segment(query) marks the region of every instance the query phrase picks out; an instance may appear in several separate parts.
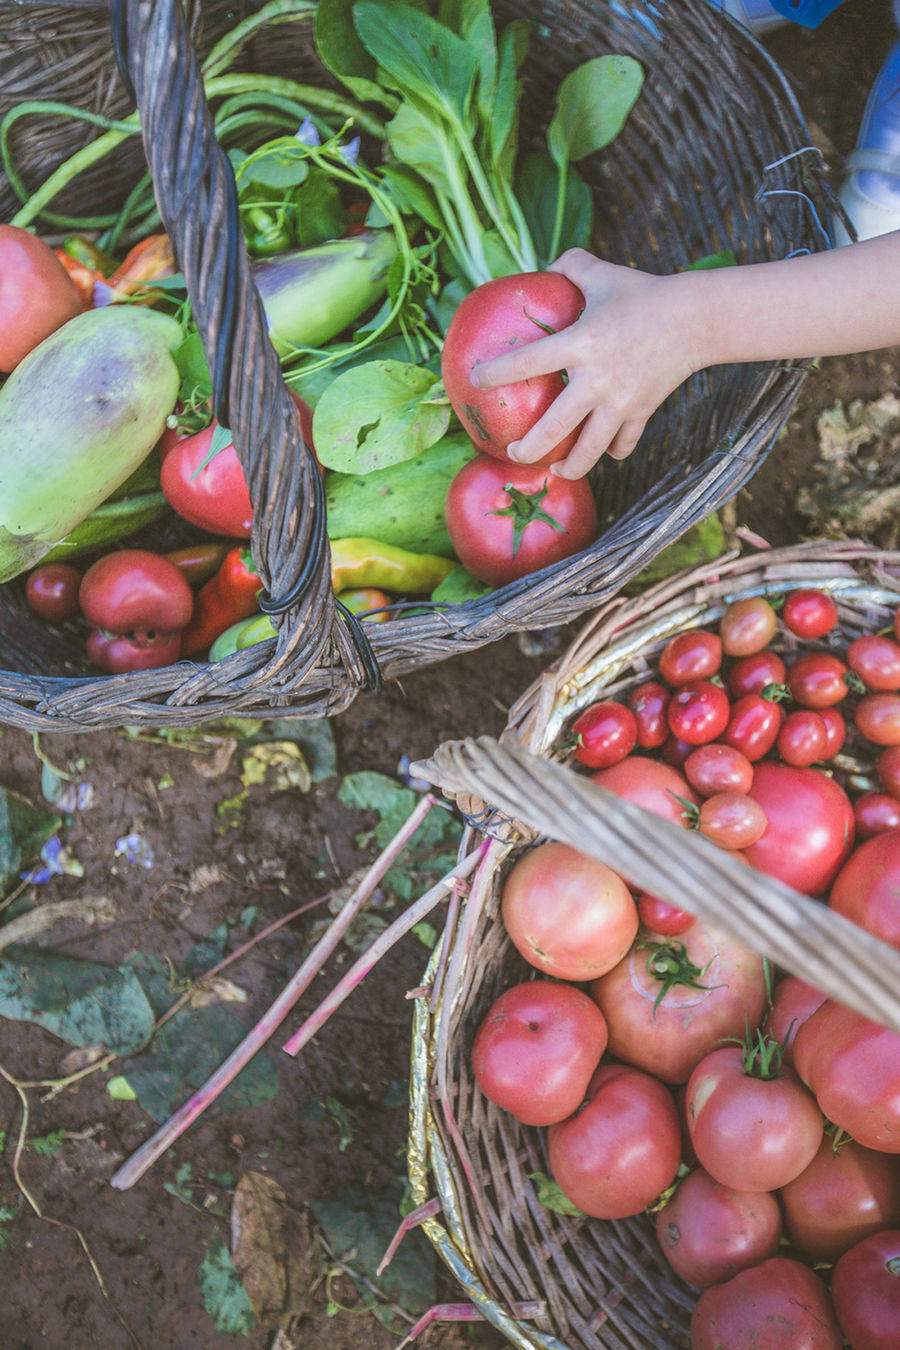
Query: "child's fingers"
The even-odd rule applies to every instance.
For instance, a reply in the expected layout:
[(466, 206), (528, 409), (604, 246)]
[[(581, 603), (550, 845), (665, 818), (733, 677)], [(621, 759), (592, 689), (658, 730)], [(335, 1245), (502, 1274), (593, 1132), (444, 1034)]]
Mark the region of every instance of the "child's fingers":
[(521, 347), (488, 360), (476, 363), (471, 374), (473, 386), (484, 389), (491, 389), (559, 371), (565, 367), (565, 354), (568, 344), (564, 335), (560, 333), (541, 337)]
[(557, 397), (550, 406), (521, 439), (507, 448), (510, 458), (519, 463), (530, 464), (537, 462), (550, 452), (581, 423), (591, 409), (571, 383)]
[(614, 445), (622, 428), (618, 418), (608, 410), (596, 409), (586, 420), (577, 441), (566, 458), (552, 465), (550, 470), (554, 475), (567, 479), (577, 479), (587, 474), (602, 457), (610, 451), (610, 447)]
[(616, 433), (609, 445), (606, 452), (611, 459), (623, 460), (629, 456), (636, 447), (646, 425), (646, 420), (633, 420), (624, 422)]

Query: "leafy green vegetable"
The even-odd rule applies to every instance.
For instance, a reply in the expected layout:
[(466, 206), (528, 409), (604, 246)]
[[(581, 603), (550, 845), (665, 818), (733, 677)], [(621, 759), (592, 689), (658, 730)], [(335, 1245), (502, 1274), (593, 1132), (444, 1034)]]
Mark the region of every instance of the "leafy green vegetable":
[(449, 426), (451, 411), (438, 376), (422, 368), (392, 360), (380, 360), (359, 365), (337, 376), (323, 393), (315, 410), (313, 435), (318, 457), (326, 467), (346, 472), (367, 473), (412, 458), (441, 439)]

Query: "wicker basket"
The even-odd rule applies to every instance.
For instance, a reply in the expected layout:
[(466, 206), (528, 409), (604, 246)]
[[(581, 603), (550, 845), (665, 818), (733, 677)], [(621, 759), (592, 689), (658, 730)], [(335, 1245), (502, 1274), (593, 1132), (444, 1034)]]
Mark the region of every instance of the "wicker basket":
[(484, 738), (447, 744), (411, 771), (439, 784), (479, 826), (470, 827), (462, 848), (474, 848), (493, 835), (464, 904), (448, 923), (424, 981), (432, 993), (417, 1003), (412, 1054), (410, 1172), (416, 1204), (438, 1197), (442, 1216), (425, 1221), (433, 1244), (487, 1318), (515, 1344), (533, 1350), (672, 1350), (689, 1345), (687, 1328), (696, 1293), (675, 1277), (657, 1246), (652, 1223), (645, 1217), (606, 1223), (558, 1214), (541, 1205), (530, 1173), (549, 1173), (544, 1133), (521, 1125), (483, 1098), (468, 1067), (473, 1034), (489, 1006), (503, 989), (534, 974), (508, 941), (498, 910), (504, 865), (539, 835), (559, 839), (607, 863), (641, 887), (693, 912), (853, 1007), (900, 1032), (900, 953), (821, 905), (746, 867), (704, 839), (619, 800), (567, 765), (555, 747), (574, 714), (600, 697), (618, 697), (643, 680), (665, 641), (677, 631), (715, 621), (732, 598), (815, 584), (829, 590), (839, 605), (839, 641), (887, 626), (900, 600), (900, 555), (859, 546), (811, 545), (737, 560), (676, 577), (643, 597), (604, 606), (558, 664), (543, 675), (514, 706), (501, 741)]
[[(402, 615), (364, 631), (334, 608), (321, 490), (271, 345), (234, 214), (231, 170), (216, 141), (179, 0), (112, 0), (116, 45), (134, 88), (149, 169), (162, 220), (173, 238), (213, 373), (217, 416), (231, 428), (256, 507), (252, 548), (279, 636), (214, 664), (192, 661), (121, 676), (101, 676), (86, 662), (81, 634), (73, 624), (53, 627), (29, 614), (20, 581), (0, 587), (0, 721), (37, 731), (140, 725), (179, 726), (232, 714), (322, 716), (343, 710), (362, 688), (519, 631), (568, 622), (615, 593), (679, 535), (734, 495), (761, 464), (796, 401), (808, 363), (715, 368), (701, 373), (676, 392), (651, 420), (637, 453), (623, 463), (603, 462), (594, 475), (602, 529), (592, 548), (475, 601)], [(645, 66), (645, 87), (623, 133), (587, 171), (599, 206), (598, 253), (657, 273), (670, 272), (702, 256), (730, 248), (742, 263), (830, 247), (834, 198), (786, 81), (764, 50), (706, 0), (681, 0), (656, 7), (648, 0), (629, 0), (629, 8), (568, 0), (525, 5), (495, 0), (498, 24), (520, 15), (533, 24), (533, 42), (526, 66), (525, 139), (536, 136), (560, 78), (583, 59), (609, 51), (633, 54)], [(75, 1), (55, 6), (0, 0), (0, 19), (15, 11), (0, 40), (0, 76), (6, 42), (18, 69), (47, 97), (76, 95), (63, 76), (81, 63), (91, 92), (84, 104), (117, 114), (123, 105), (111, 44), (103, 52), (96, 8)], [(312, 5), (295, 0), (290, 24), (281, 12), (276, 40), (264, 47), (260, 33), (241, 57), (257, 69), (286, 61), (306, 80), (327, 84), (325, 72), (313, 73)], [(42, 131), (26, 152), (32, 165), (51, 167), (61, 154), (58, 142)], [(190, 12), (211, 19), (202, 41), (233, 7), (202, 3)], [(36, 92), (0, 81), (4, 99)], [(66, 205), (89, 208), (97, 185), (86, 181), (87, 200)], [(62, 35), (48, 46), (50, 12)]]

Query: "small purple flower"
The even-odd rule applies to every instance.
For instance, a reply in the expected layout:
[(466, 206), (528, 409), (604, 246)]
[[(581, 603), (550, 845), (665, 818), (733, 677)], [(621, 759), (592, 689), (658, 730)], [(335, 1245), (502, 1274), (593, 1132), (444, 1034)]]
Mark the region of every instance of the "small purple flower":
[(116, 840), (115, 856), (122, 856), (130, 863), (150, 870), (154, 865), (155, 859), (152, 847), (137, 833), (131, 833)]
[(358, 160), (360, 147), (360, 137), (357, 136), (343, 146), (338, 147), (338, 153), (347, 165), (355, 166)]
[(45, 843), (40, 853), (41, 864), (27, 872), (20, 873), (21, 878), (31, 884), (43, 884), (58, 875), (70, 875), (79, 876), (83, 875), (83, 867), (69, 852), (58, 836), (54, 835)]
[(321, 139), (317, 130), (311, 118), (307, 116), (294, 136), (301, 144), (313, 147), (318, 147), (321, 143)]

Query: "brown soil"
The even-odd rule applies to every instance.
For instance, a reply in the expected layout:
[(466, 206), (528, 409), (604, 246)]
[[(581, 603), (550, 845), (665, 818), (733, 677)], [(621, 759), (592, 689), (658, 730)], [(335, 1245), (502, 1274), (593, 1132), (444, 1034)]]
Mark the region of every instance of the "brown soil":
[[(419, 983), (427, 952), (410, 936), (380, 965), (295, 1062), (281, 1053), (277, 1035), (267, 1055), (278, 1070), (279, 1090), (270, 1103), (202, 1118), (140, 1183), (124, 1193), (109, 1188), (109, 1177), (154, 1127), (137, 1102), (111, 1100), (105, 1089), (115, 1065), (59, 1092), (27, 1088), (29, 1138), (66, 1133), (48, 1157), (26, 1149), (19, 1178), (48, 1221), (37, 1218), (11, 1173), (23, 1102), (11, 1083), (0, 1081), (0, 1130), (7, 1131), (0, 1163), (0, 1203), (16, 1213), (3, 1229), (10, 1243), (1, 1254), (4, 1350), (158, 1347), (163, 1350), (287, 1347), (387, 1350), (400, 1339), (363, 1310), (333, 1312), (328, 1302), (358, 1306), (356, 1290), (314, 1240), (294, 1276), (307, 1293), (306, 1310), (285, 1337), (260, 1329), (243, 1338), (218, 1333), (201, 1297), (198, 1269), (212, 1242), (228, 1242), (232, 1179), (252, 1170), (276, 1179), (297, 1211), (353, 1186), (398, 1195), (404, 1170), (410, 1005), (403, 995)], [(507, 706), (549, 659), (514, 637), (390, 685), (376, 699), (362, 699), (333, 722), (339, 774), (302, 791), (251, 787), (246, 811), (231, 825), (215, 808), (240, 790), (240, 751), (217, 776), (208, 776), (210, 760), (178, 746), (137, 741), (121, 733), (49, 738), (42, 748), (59, 767), (73, 767), (95, 787), (95, 806), (76, 815), (67, 839), (85, 877), (58, 877), (42, 889), (40, 900), (99, 893), (113, 897), (119, 918), (105, 929), (53, 931), (54, 950), (115, 965), (136, 949), (181, 964), (194, 944), (250, 905), (258, 906), (257, 929), (337, 885), (373, 855), (357, 848), (357, 833), (373, 822), (337, 800), (341, 776), (364, 768), (395, 776), (401, 755), (425, 756), (443, 739), (503, 729)], [(868, 87), (893, 37), (887, 0), (851, 0), (815, 34), (794, 27), (772, 36), (767, 48), (790, 73), (813, 134), (839, 173), (841, 156), (851, 149)], [(807, 525), (796, 509), (797, 492), (814, 474), (818, 451), (816, 417), (833, 403), (898, 391), (897, 367), (885, 354), (826, 361), (811, 375), (779, 446), (736, 504), (738, 519), (777, 545), (803, 536)], [(303, 955), (312, 919), (306, 916), (280, 930), (226, 972), (249, 996), (237, 1009), (247, 1027), (267, 1008)], [(31, 1024), (3, 1022), (0, 1066), (3, 1076), (32, 1083), (61, 1077), (68, 1046)], [(29, 736), (7, 728), (0, 733), (0, 783), (39, 801), (42, 769)], [(430, 1350), (498, 1347), (507, 1342), (485, 1325), (433, 1325), (420, 1340)], [(293, 1030), (353, 957), (342, 950), (286, 1023)], [(116, 840), (134, 830), (154, 849), (155, 866), (142, 870), (116, 855)], [(105, 1298), (76, 1235), (62, 1223), (81, 1230), (109, 1296)], [(460, 1300), (450, 1278), (440, 1275), (438, 1297), (447, 1303)], [(211, 868), (212, 884), (196, 889), (197, 868)]]

